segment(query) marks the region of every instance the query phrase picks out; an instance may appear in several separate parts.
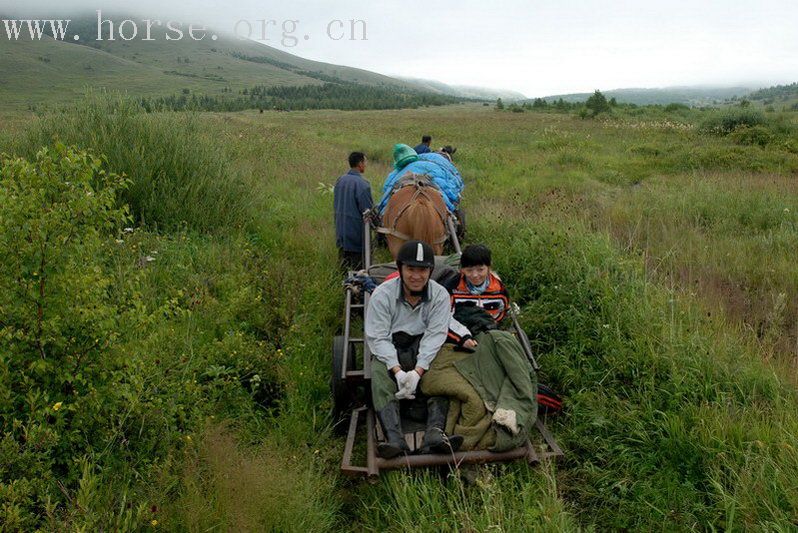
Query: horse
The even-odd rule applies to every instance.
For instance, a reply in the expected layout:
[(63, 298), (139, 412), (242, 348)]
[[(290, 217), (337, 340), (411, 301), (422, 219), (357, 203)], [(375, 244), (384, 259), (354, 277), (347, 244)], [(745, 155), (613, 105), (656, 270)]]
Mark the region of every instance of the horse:
[(382, 216), (383, 225), (377, 231), (385, 234), (390, 253), (395, 259), (400, 247), (408, 240), (420, 240), (429, 244), (437, 255), (442, 255), (444, 243), (448, 235), (447, 220), (450, 215), (439, 190), (426, 175), (409, 174), (400, 179), (389, 198)]

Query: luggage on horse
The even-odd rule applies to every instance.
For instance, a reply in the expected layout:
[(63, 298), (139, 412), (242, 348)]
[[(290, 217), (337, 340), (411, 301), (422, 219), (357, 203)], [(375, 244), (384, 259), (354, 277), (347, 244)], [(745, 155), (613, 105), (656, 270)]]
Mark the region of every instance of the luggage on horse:
[(464, 184), (459, 172), (447, 157), (438, 153), (403, 155), (413, 150), (397, 144), (394, 148), (394, 155), (397, 160), (396, 169), (389, 175), (383, 188), (383, 196), (377, 208), (382, 220), (382, 225), (377, 231), (385, 235), (391, 253), (394, 257), (399, 248), (406, 240), (417, 239), (429, 243), (438, 255), (442, 253), (444, 243), (457, 224), (456, 211)]
[(394, 171), (389, 174), (383, 187), (383, 196), (377, 208), (380, 214), (384, 213), (389, 199), (403, 177), (411, 174), (422, 175), (427, 175), (432, 183), (441, 191), (448, 210), (454, 212), (459, 203), (464, 185), (461, 175), (455, 166), (443, 155), (436, 153), (420, 154), (416, 160)]

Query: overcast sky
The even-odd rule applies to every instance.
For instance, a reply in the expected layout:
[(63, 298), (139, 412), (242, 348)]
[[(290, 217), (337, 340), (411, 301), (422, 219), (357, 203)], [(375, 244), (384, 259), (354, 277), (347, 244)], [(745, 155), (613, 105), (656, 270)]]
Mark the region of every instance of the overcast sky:
[[(628, 87), (657, 87), (681, 85), (767, 85), (798, 81), (798, 0), (722, 1), (677, 0), (645, 2), (628, 0), (536, 1), (439, 0), (435, 1), (302, 1), (230, 0), (226, 2), (203, 0), (166, 1), (137, 0), (132, 8), (130, 1), (32, 1), (25, 2), (24, 8), (35, 10), (38, 18), (63, 16), (87, 10), (123, 10), (144, 18), (195, 20), (231, 33), (239, 20), (249, 20), (254, 38), (261, 29), (260, 19), (277, 21), (267, 26), (268, 44), (303, 57), (358, 67), (390, 75), (435, 79), (448, 83), (510, 89), (532, 96)], [(329, 22), (343, 20), (347, 31), (350, 19), (365, 20), (367, 40), (333, 40), (326, 35)], [(281, 26), (285, 20), (298, 20), (296, 46), (281, 46)], [(19, 11), (19, 1), (0, 0), (0, 12)], [(331, 34), (340, 36), (340, 26), (333, 22)], [(247, 25), (239, 24), (239, 33), (246, 32)]]

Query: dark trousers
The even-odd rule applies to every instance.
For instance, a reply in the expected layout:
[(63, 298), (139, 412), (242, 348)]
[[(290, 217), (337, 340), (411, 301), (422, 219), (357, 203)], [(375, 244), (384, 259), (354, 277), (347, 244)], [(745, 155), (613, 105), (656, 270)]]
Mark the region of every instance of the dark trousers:
[[(395, 394), (399, 390), (394, 375), (386, 365), (373, 357), (372, 362), (372, 371), (371, 384), (372, 400), (375, 410), (380, 411), (392, 401), (396, 401)], [(422, 335), (413, 336), (402, 332), (397, 332), (392, 335), (393, 343), (397, 350), (397, 356), (399, 364), (403, 371), (407, 372), (415, 370), (419, 345)], [(426, 398), (421, 392), (421, 383), (416, 390), (416, 400), (412, 402), (405, 402), (403, 411), (412, 411), (407, 413), (410, 417), (423, 422), (426, 418)], [(420, 383), (424, 382), (425, 371)]]
[(339, 261), (341, 268), (345, 271), (353, 270), (358, 271), (363, 268), (363, 256), (362, 252), (347, 251), (339, 247)]

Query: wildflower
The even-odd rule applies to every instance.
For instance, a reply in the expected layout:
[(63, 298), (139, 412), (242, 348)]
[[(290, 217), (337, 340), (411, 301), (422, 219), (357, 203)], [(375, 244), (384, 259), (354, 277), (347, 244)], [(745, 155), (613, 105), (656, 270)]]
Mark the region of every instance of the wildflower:
[(158, 520), (156, 519), (152, 519), (150, 523), (154, 527), (158, 525)]
[(148, 255), (143, 259), (147, 262), (151, 262), (155, 261), (155, 258), (151, 256)]
[(134, 229), (133, 227), (127, 227), (123, 229), (124, 234), (125, 233), (131, 233), (135, 230)]
[(61, 402), (59, 401), (52, 406), (52, 408), (54, 411), (58, 411), (62, 406), (63, 402)]

